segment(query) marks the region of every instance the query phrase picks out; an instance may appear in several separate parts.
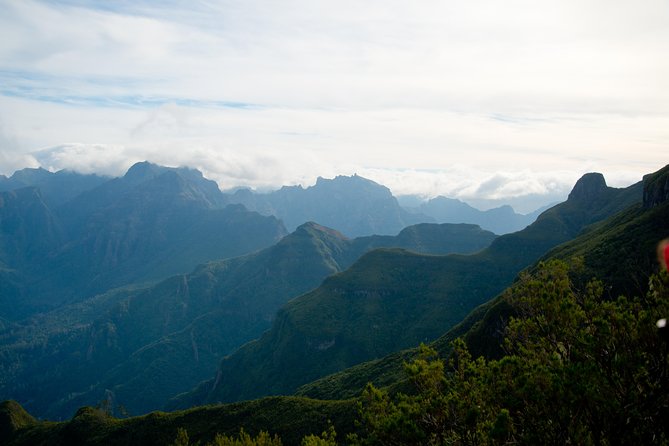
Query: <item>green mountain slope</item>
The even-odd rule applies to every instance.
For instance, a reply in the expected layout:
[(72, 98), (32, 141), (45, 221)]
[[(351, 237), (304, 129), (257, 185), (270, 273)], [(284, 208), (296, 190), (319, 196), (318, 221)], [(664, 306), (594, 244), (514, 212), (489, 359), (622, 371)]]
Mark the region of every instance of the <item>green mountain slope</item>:
[[(270, 248), (246, 256), (207, 264), (186, 275), (175, 276), (147, 289), (125, 289), (103, 294), (97, 298), (29, 319), (0, 331), (0, 365), (7, 371), (0, 381), (0, 396), (21, 401), (31, 413), (57, 419), (71, 416), (79, 407), (108, 399), (124, 406), (129, 413), (140, 414), (162, 407), (170, 397), (187, 390), (213, 373), (222, 357), (269, 328), (278, 308), (291, 298), (317, 287), (325, 277), (345, 269), (363, 253), (375, 247), (397, 245), (420, 251), (447, 253), (455, 251), (474, 252), (486, 246), (495, 238), (494, 234), (471, 225), (421, 225), (405, 229), (397, 237), (375, 236), (349, 240), (336, 231), (308, 222)], [(58, 363), (58, 368), (48, 368), (49, 363)], [(74, 319), (71, 314), (82, 315)]]
[(497, 295), (510, 283), (519, 271), (535, 261), (549, 249), (574, 237), (585, 226), (608, 216), (641, 200), (641, 183), (626, 189), (608, 189), (601, 174), (587, 174), (576, 184), (568, 200), (543, 213), (537, 221), (523, 231), (499, 237), (486, 249), (475, 255), (426, 256), (397, 250), (378, 250), (365, 255), (348, 270), (325, 281), (321, 287), (288, 303), (279, 313), (271, 329), (258, 340), (251, 342), (223, 360), (217, 375), (191, 392), (176, 399), (170, 407), (186, 407), (209, 402), (241, 400), (274, 394), (291, 394), (301, 385), (356, 364), (434, 339), (462, 320), (472, 309)]
[[(669, 177), (669, 167), (644, 178), (644, 201), (586, 229), (580, 236), (553, 249), (543, 256), (541, 260), (558, 259), (568, 260), (577, 258), (584, 259), (579, 279), (584, 282), (593, 277), (602, 278), (608, 285), (607, 294), (613, 298), (621, 294), (630, 295), (643, 295), (646, 290), (649, 276), (656, 271), (655, 246), (658, 241), (669, 236), (669, 228), (666, 224), (669, 219), (669, 203), (665, 195), (662, 202), (655, 197), (662, 196), (663, 185)], [(417, 350), (412, 349), (394, 353), (378, 360), (367, 362), (302, 386), (296, 393), (317, 398), (343, 398), (358, 395), (368, 382), (373, 382), (378, 386), (395, 386), (403, 379), (402, 364), (416, 356)], [(431, 344), (444, 358), (449, 354), (451, 341), (462, 335), (473, 354), (497, 358), (501, 353), (500, 344), (505, 322), (512, 313), (511, 307), (501, 295), (475, 309), (461, 322)]]
[[(12, 445), (43, 444), (169, 444), (175, 440), (177, 428), (184, 427), (193, 441), (210, 442), (215, 432), (234, 434), (242, 427), (253, 435), (261, 429), (280, 434), (285, 444), (299, 444), (303, 434), (324, 431), (327, 418), (336, 426), (340, 438), (354, 429), (353, 420), (356, 416), (356, 402), (352, 400), (334, 401), (321, 401), (292, 397), (271, 397), (258, 400), (219, 406), (206, 406), (168, 414), (158, 413), (122, 420), (107, 417), (95, 409), (82, 408), (72, 420), (62, 423), (36, 421), (17, 404), (9, 401), (0, 404), (0, 443)], [(620, 253), (637, 261), (641, 266), (654, 256), (654, 249), (645, 249), (668, 235), (666, 223), (669, 216), (669, 202), (665, 201), (645, 200), (642, 205), (634, 205), (623, 212), (585, 229), (580, 236), (546, 254), (544, 258), (576, 256), (583, 259), (583, 268), (577, 271), (576, 280), (585, 279), (592, 272), (597, 273), (602, 266), (618, 261)], [(333, 394), (337, 392), (352, 392), (356, 380), (364, 384), (368, 379), (402, 388), (401, 361), (415, 357), (415, 350), (405, 350), (374, 361), (362, 364), (303, 388)], [(500, 341), (495, 336), (502, 328), (509, 309), (503, 298), (497, 298), (473, 310), (460, 324), (432, 344), (443, 355), (448, 352), (448, 343), (453, 337), (466, 334), (468, 345), (475, 348)], [(643, 268), (631, 270), (628, 285), (622, 284), (621, 288), (634, 288), (638, 278), (648, 274), (657, 267), (649, 260), (647, 272)], [(583, 254), (600, 245), (606, 248), (600, 255), (592, 255), (589, 259)], [(617, 411), (615, 419), (620, 419), (619, 427), (628, 430), (624, 425), (625, 412)], [(657, 195), (647, 181), (643, 195)], [(549, 393), (551, 389), (545, 382), (533, 382)], [(513, 419), (515, 424), (522, 426), (522, 420)], [(403, 427), (396, 423), (385, 428)], [(522, 376), (511, 376), (522, 381)], [(464, 401), (464, 409), (470, 409)], [(601, 421), (609, 421), (606, 415)], [(667, 184), (665, 176), (661, 181)], [(592, 239), (598, 243), (589, 244)], [(561, 427), (556, 431), (565, 432)]]

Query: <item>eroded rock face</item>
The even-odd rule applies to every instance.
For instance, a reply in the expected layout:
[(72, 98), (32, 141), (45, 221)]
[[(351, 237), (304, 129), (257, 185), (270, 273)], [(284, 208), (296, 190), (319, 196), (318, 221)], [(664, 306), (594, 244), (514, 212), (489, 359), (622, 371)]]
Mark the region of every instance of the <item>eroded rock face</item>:
[(644, 184), (643, 201), (643, 206), (646, 208), (651, 208), (664, 203), (669, 199), (669, 164), (657, 172), (644, 176), (643, 180)]
[(599, 195), (607, 190), (607, 185), (604, 176), (600, 173), (587, 173), (578, 180), (568, 197), (569, 200), (590, 201), (598, 197)]

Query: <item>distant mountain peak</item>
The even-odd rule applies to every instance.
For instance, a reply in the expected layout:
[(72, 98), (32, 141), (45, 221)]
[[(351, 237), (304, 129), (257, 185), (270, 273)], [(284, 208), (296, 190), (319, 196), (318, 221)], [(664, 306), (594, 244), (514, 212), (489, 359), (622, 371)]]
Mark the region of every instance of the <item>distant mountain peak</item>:
[(285, 191), (283, 192), (289, 191), (293, 191), (304, 190), (304, 189), (301, 184), (300, 186), (299, 184), (297, 185), (285, 185), (280, 188), (280, 191)]
[(568, 200), (589, 201), (595, 198), (608, 189), (604, 176), (600, 173), (586, 173), (579, 179), (568, 196)]
[(144, 180), (152, 178), (163, 172), (164, 172), (165, 168), (156, 164), (154, 164), (148, 161), (136, 162), (132, 167), (130, 167), (124, 176), (125, 179), (130, 180)]
[(172, 172), (186, 176), (190, 178), (194, 178), (199, 179), (204, 177), (201, 171), (195, 168), (185, 167), (168, 167), (160, 165), (147, 161), (142, 161), (136, 163), (130, 167), (125, 175), (126, 179), (149, 179), (167, 172)]
[(10, 179), (17, 182), (25, 183), (26, 185), (31, 184), (37, 181), (43, 180), (53, 175), (53, 173), (41, 167), (36, 168), (25, 168), (14, 172)]
[(354, 197), (360, 197), (360, 193), (368, 197), (376, 197), (376, 199), (394, 199), (389, 188), (374, 181), (355, 174), (352, 176), (339, 175), (331, 179), (327, 179), (319, 177), (315, 185), (307, 188), (311, 193), (322, 192), (335, 192)]
[(358, 175), (359, 174), (354, 174), (350, 176), (344, 175), (338, 175), (331, 179), (324, 178), (319, 176), (317, 179), (316, 185), (333, 184), (368, 184), (377, 186), (385, 188), (385, 186), (379, 184), (374, 181)]
[(302, 231), (312, 233), (315, 231), (326, 234), (332, 237), (343, 240), (348, 240), (348, 237), (347, 237), (338, 231), (319, 224), (315, 222), (311, 221), (303, 224), (298, 227), (295, 231), (296, 233)]

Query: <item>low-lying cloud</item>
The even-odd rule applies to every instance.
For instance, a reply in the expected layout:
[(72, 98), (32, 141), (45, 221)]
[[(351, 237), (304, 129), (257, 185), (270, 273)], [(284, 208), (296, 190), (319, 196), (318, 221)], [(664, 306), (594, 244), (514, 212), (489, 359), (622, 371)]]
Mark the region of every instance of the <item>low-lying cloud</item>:
[(443, 195), (490, 203), (522, 197), (562, 197), (583, 172), (601, 171), (612, 185), (623, 186), (664, 165), (669, 141), (669, 62), (665, 51), (669, 32), (669, 3), (662, 0), (608, 2), (604, 0), (540, 2), (526, 0), (453, 2), (364, 1), (314, 2), (309, 0), (222, 2), (119, 2), (0, 0), (0, 131), (12, 138), (0, 139), (0, 173), (7, 174), (20, 167), (35, 166), (119, 175), (133, 162), (146, 159), (166, 165), (187, 165), (199, 168), (225, 188), (242, 185), (271, 189), (286, 184), (313, 184), (317, 176), (359, 173), (389, 186), (396, 194)]
[[(179, 151), (179, 147), (159, 147), (148, 150), (117, 145), (85, 144), (64, 144), (29, 154), (32, 163), (53, 171), (68, 169), (83, 173), (97, 173), (112, 176), (121, 176), (135, 162), (146, 160), (168, 166), (186, 166), (200, 169), (206, 177), (215, 180), (223, 191), (237, 187), (248, 187), (261, 191), (273, 190), (285, 185), (300, 185), (307, 187), (314, 184), (318, 176), (330, 178), (340, 174), (349, 175), (358, 174), (388, 187), (396, 195), (415, 195), (425, 200), (440, 195), (463, 200), (484, 209), (510, 203), (519, 212), (529, 212), (544, 205), (565, 199), (581, 173), (565, 170), (535, 172), (528, 170), (510, 172), (488, 171), (465, 165), (454, 165), (449, 168), (437, 170), (370, 168), (351, 163), (338, 170), (319, 159), (304, 153), (300, 163), (267, 154), (262, 156), (246, 155), (210, 147), (190, 147), (188, 151)], [(614, 184), (626, 186), (642, 178), (627, 179), (625, 172), (611, 172)]]

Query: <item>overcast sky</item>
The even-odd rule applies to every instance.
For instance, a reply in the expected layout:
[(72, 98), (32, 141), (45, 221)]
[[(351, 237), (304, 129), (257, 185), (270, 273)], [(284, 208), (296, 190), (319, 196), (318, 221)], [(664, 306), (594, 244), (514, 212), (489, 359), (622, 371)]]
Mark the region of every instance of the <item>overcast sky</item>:
[(0, 0), (0, 172), (7, 175), (22, 167), (38, 167), (120, 175), (136, 160), (200, 168), (223, 189), (239, 185), (269, 189), (286, 184), (314, 184), (316, 177), (358, 173), (390, 187), (395, 194), (444, 195), (481, 203), (483, 199), (508, 200), (521, 209), (563, 198), (583, 172), (602, 171), (611, 186), (626, 186), (669, 163), (669, 2), (665, 0), (467, 0), (365, 0), (113, 1), (109, 2)]

